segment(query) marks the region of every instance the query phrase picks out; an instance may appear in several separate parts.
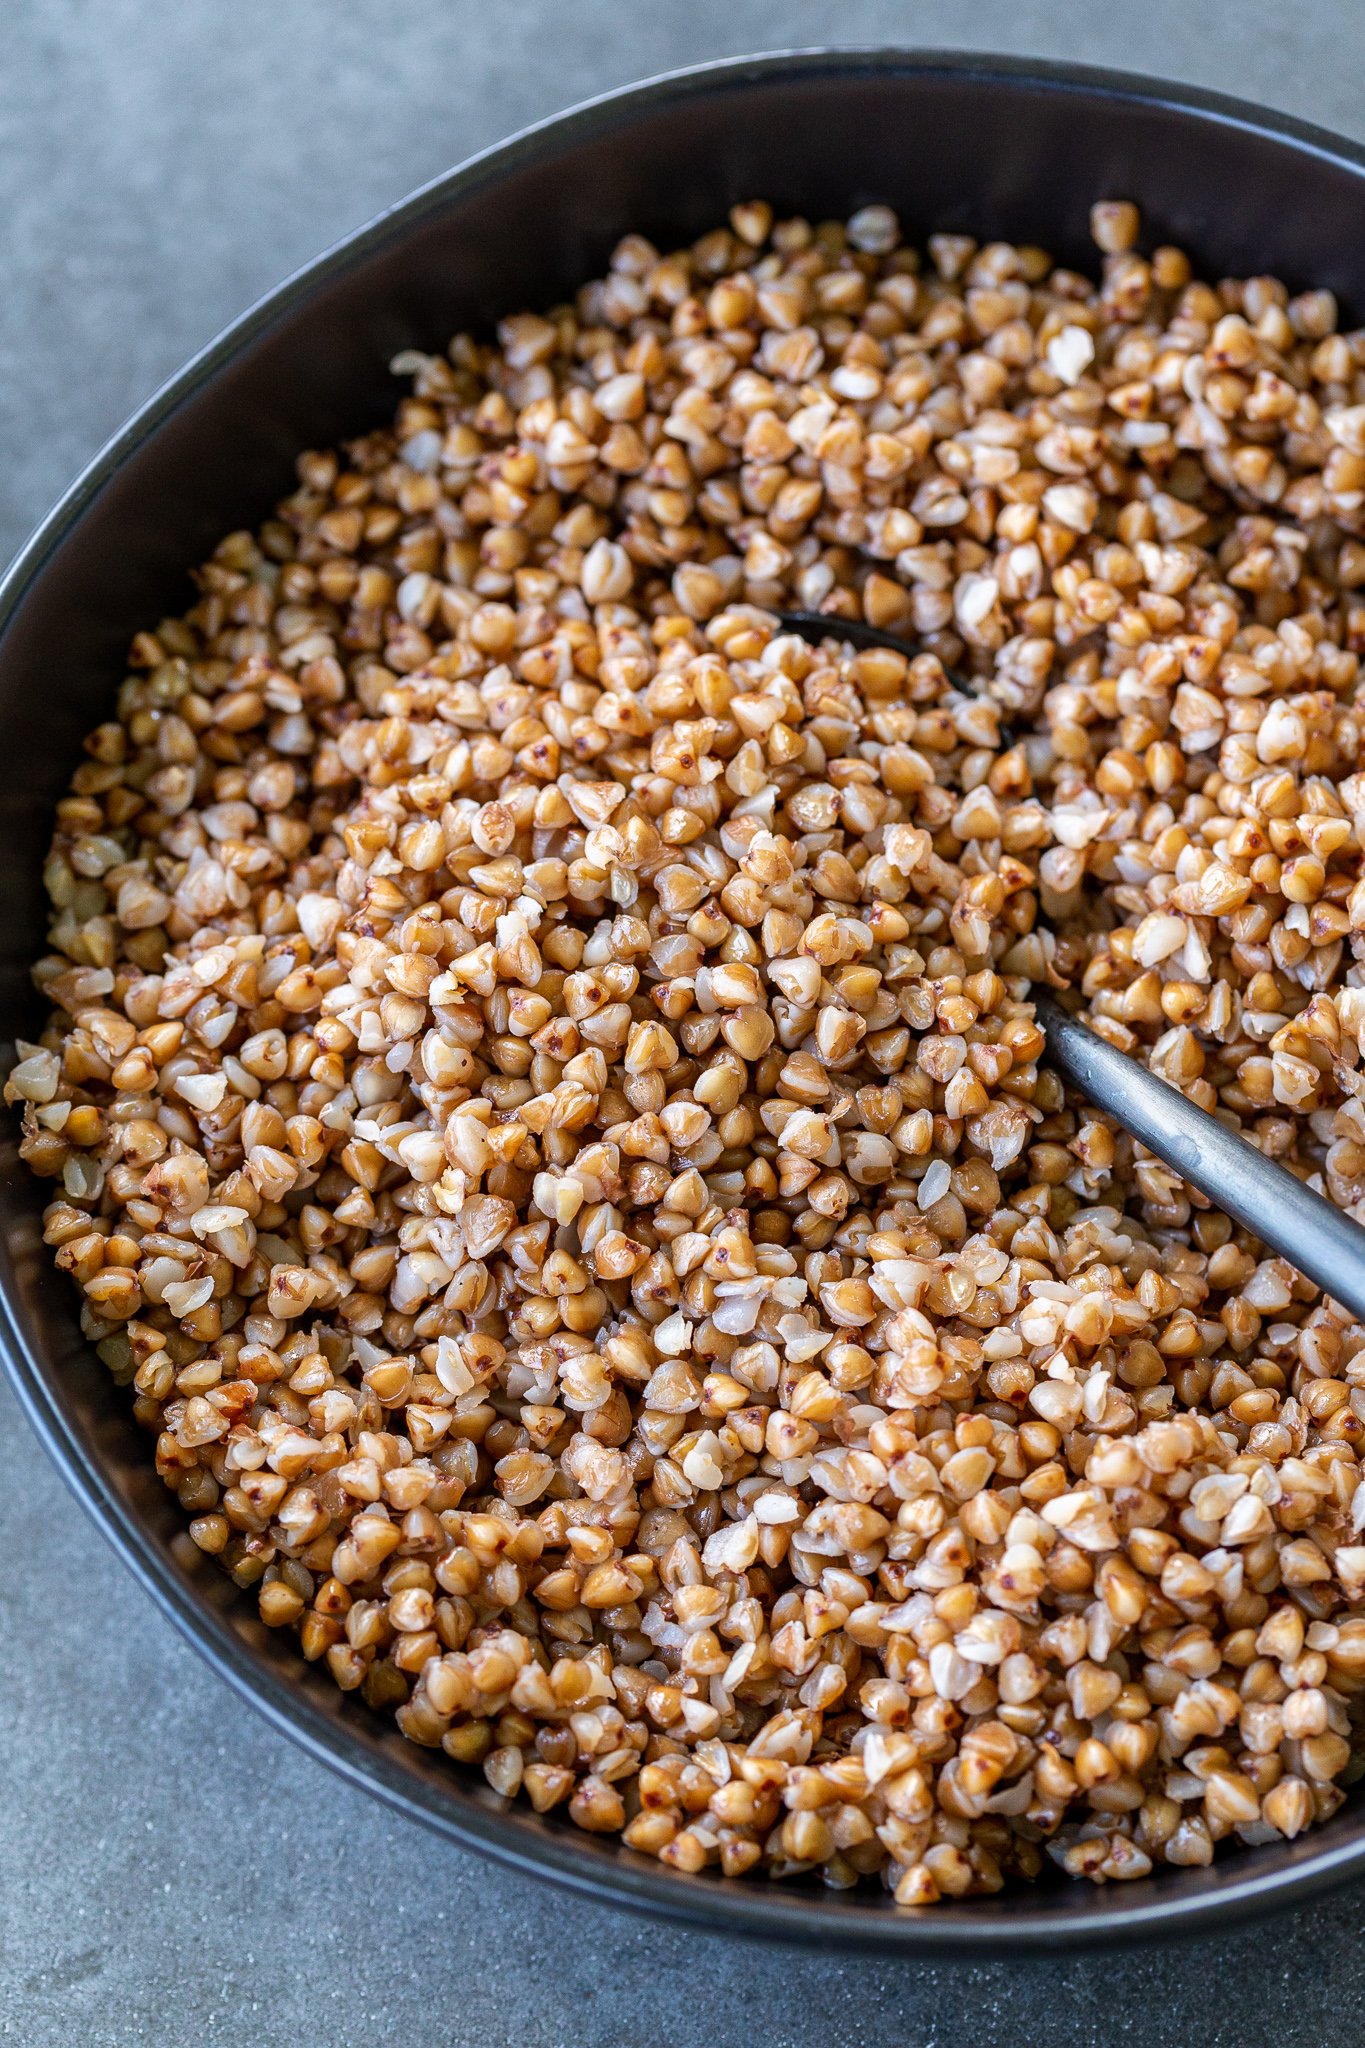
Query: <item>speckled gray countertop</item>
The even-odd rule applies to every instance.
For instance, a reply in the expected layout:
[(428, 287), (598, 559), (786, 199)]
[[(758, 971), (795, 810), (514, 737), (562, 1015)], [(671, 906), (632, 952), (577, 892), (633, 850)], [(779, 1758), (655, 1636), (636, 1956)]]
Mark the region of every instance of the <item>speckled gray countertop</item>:
[[(591, 1907), (450, 1848), (350, 1789), (278, 1737), (200, 1663), (111, 1556), (0, 1391), (0, 2038), (31, 2048), (290, 2048), (402, 2043), (404, 2048), (864, 2048), (1103, 2047), (1175, 2039), (1204, 2048), (1307, 2048), (1359, 2039), (1365, 2008), (1365, 1888), (1210, 1942), (1021, 1966), (905, 1966), (760, 1949)], [(820, 0), (428, 0), (416, 9), (388, 0), (9, 0), (0, 26), (0, 555), (6, 556), (123, 416), (255, 295), (365, 217), (478, 147), (577, 99), (648, 73), (749, 49), (834, 41), (936, 44), (1083, 58), (1218, 86), (1364, 136), (1365, 17), (1357, 0), (1239, 0), (1237, 8), (1164, 0), (1083, 9), (1072, 0)]]

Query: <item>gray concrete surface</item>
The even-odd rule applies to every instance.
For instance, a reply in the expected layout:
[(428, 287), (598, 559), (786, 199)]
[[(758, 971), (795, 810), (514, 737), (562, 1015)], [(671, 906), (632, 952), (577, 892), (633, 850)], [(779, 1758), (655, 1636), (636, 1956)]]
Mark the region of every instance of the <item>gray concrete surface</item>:
[[(309, 1764), (212, 1676), (141, 1595), (48, 1468), (6, 1393), (0, 1393), (0, 2038), (31, 2048), (262, 2048), (401, 2043), (410, 2048), (801, 2048), (909, 2044), (909, 2048), (1088, 2048), (1174, 2037), (1212, 2048), (1296, 2048), (1359, 2039), (1365, 2006), (1365, 1889), (1212, 1943), (1031, 1966), (909, 1967), (762, 1950), (589, 1908), (441, 1845)], [(0, 549), (5, 556), (125, 413), (246, 302), (323, 245), (464, 154), (580, 97), (658, 70), (747, 49), (827, 42), (893, 41), (1078, 56), (1220, 86), (1365, 136), (1359, 81), (1365, 26), (1357, 0), (1242, 0), (1235, 9), (1159, 0), (1082, 10), (1071, 0), (975, 0), (974, 6), (833, 0), (429, 0), (417, 9), (388, 0), (11, 0), (0, 11)]]

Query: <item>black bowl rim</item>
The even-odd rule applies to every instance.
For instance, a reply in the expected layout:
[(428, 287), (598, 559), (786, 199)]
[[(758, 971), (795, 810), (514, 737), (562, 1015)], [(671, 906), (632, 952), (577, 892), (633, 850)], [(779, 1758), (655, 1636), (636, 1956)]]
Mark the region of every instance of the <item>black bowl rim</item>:
[[(1153, 1895), (1129, 1905), (1123, 1887), (1079, 1918), (1031, 1904), (1028, 1891), (1013, 1888), (996, 1900), (905, 1911), (865, 1894), (832, 1894), (669, 1873), (650, 1860), (565, 1831), (562, 1835), (466, 1799), (431, 1807), (416, 1776), (255, 1659), (238, 1633), (203, 1600), (126, 1500), (108, 1485), (98, 1457), (73, 1425), (7, 1293), (0, 1295), (0, 1360), (30, 1425), (67, 1484), (146, 1592), (206, 1661), (277, 1730), (347, 1781), (462, 1847), (475, 1847), (507, 1867), (605, 1903), (696, 1927), (824, 1949), (923, 1957), (1021, 1956), (1202, 1933), (1294, 1903), (1365, 1872), (1365, 1833), (1297, 1857), (1283, 1868), (1239, 1877), (1235, 1862), (1209, 1871), (1207, 1890)], [(145, 402), (90, 461), (0, 577), (0, 641), (31, 585), (123, 463), (228, 362), (325, 281), (418, 225), (455, 195), (467, 195), (543, 154), (661, 105), (790, 78), (894, 72), (1136, 102), (1249, 132), (1365, 178), (1365, 147), (1313, 124), (1215, 91), (1101, 67), (980, 52), (857, 45), (764, 52), (666, 72), (578, 103), (461, 162), (336, 242), (250, 306)]]

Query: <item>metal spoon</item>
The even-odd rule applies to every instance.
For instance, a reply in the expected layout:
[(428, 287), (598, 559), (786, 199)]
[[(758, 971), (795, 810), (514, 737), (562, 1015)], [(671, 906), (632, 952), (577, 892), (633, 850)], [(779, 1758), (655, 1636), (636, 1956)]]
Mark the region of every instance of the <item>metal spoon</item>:
[(1094, 1104), (1110, 1112), (1125, 1129), (1231, 1217), (1361, 1319), (1365, 1319), (1365, 1229), (1280, 1164), (1069, 1014), (1054, 997), (1034, 986), (1030, 998), (1053, 1064)]
[[(1053, 1064), (1095, 1105), (1108, 1111), (1125, 1129), (1199, 1191), (1354, 1314), (1365, 1321), (1365, 1228), (1245, 1139), (1073, 1017), (1052, 995), (1034, 986), (1030, 997)], [(777, 614), (786, 629), (806, 639), (842, 638), (857, 646), (887, 646), (912, 657), (918, 650), (903, 638), (859, 622), (794, 611)]]
[[(779, 611), (774, 614), (787, 631), (813, 644), (832, 638), (845, 640), (857, 647), (883, 647), (899, 652), (912, 659), (922, 651), (906, 638), (864, 622), (808, 611)], [(951, 676), (958, 687), (967, 687), (959, 677)]]

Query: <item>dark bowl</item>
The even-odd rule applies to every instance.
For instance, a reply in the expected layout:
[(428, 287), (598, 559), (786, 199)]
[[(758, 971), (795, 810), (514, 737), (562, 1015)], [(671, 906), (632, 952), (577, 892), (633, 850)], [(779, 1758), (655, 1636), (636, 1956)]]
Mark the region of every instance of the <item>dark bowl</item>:
[[(89, 728), (109, 713), (132, 632), (191, 601), (186, 571), (232, 527), (257, 523), (291, 485), (294, 453), (367, 429), (395, 404), (388, 360), (401, 345), (441, 345), (455, 329), (568, 296), (630, 228), (672, 245), (721, 220), (735, 200), (764, 195), (782, 211), (837, 217), (873, 199), (895, 204), (912, 235), (940, 228), (1040, 242), (1081, 268), (1094, 263), (1086, 216), (1095, 198), (1129, 196), (1142, 205), (1144, 237), (1188, 248), (1201, 275), (1277, 273), (1294, 287), (1331, 286), (1350, 319), (1365, 312), (1365, 152), (1338, 138), (1231, 100), (1099, 71), (963, 55), (817, 51), (724, 63), (617, 93), (533, 129), (440, 179), (325, 255), (244, 316), (141, 411), (74, 485), (0, 584), (0, 757), (12, 764), (0, 826), (0, 1039), (28, 1034), (39, 1021), (27, 969), (44, 945), (40, 868), (53, 807)], [(1190, 1931), (1293, 1900), (1365, 1869), (1365, 1797), (1353, 1797), (1328, 1825), (1295, 1842), (1225, 1853), (1210, 1870), (1167, 1871), (1108, 1891), (1063, 1881), (907, 1913), (880, 1891), (844, 1892), (673, 1874), (631, 1852), (505, 1801), (337, 1691), (326, 1671), (302, 1662), (292, 1638), (269, 1632), (214, 1568), (182, 1569), (170, 1545), (184, 1518), (153, 1472), (151, 1443), (78, 1330), (74, 1288), (52, 1270), (39, 1235), (44, 1191), (18, 1162), (8, 1121), (0, 1199), (0, 1303), (7, 1368), (29, 1419), (75, 1492), (156, 1601), (230, 1684), (315, 1757), (437, 1832), (585, 1894), (717, 1929), (892, 1953), (1021, 1953)]]

